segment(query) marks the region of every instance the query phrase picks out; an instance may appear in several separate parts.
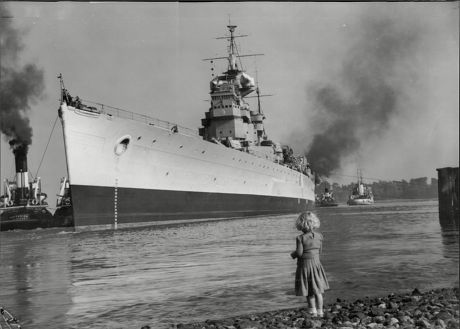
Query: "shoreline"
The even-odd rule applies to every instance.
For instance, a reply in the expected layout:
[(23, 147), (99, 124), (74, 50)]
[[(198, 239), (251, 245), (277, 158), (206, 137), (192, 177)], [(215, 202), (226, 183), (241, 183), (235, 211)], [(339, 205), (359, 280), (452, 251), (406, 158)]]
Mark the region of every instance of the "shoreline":
[(319, 328), (344, 329), (412, 329), (421, 328), (444, 329), (459, 329), (459, 287), (434, 289), (422, 292), (417, 289), (407, 293), (390, 294), (383, 297), (368, 297), (357, 299), (352, 302), (338, 298), (335, 302), (325, 304), (324, 308), (325, 314), (323, 318), (313, 317), (306, 312), (306, 306), (279, 310), (247, 314), (220, 319), (174, 325), (173, 328), (182, 329), (269, 329), (273, 328), (282, 329)]

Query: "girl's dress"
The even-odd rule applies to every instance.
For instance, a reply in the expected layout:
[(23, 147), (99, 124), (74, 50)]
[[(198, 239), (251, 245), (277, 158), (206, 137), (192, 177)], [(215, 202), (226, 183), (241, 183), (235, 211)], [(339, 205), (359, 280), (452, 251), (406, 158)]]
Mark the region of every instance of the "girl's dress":
[(319, 293), (323, 294), (325, 290), (329, 289), (328, 281), (324, 270), (321, 264), (319, 256), (321, 251), (323, 236), (317, 232), (307, 232), (307, 233), (300, 235), (296, 238), (297, 248), (296, 247), (297, 267), (295, 279), (295, 288), (296, 296), (311, 296)]

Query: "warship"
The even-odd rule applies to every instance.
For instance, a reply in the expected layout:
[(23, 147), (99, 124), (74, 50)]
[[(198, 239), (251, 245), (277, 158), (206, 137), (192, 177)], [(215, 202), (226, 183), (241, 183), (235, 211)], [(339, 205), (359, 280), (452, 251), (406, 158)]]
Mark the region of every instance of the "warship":
[[(97, 225), (106, 228), (174, 220), (192, 220), (210, 218), (225, 218), (294, 213), (307, 210), (314, 206), (315, 179), (305, 156), (296, 156), (291, 148), (269, 139), (264, 128), (265, 115), (260, 106), (260, 91), (253, 78), (242, 68), (241, 58), (254, 55), (240, 55), (235, 42), (236, 25), (228, 25), (228, 35), (218, 38), (228, 40), (226, 57), (208, 58), (204, 61), (227, 60), (227, 70), (210, 80), (210, 106), (201, 121), (202, 127), (195, 130), (162, 120), (75, 97), (65, 87), (63, 77), (59, 75), (61, 91), (59, 115), (62, 124), (74, 226), (81, 227)], [(246, 99), (254, 91), (258, 100), (258, 107), (252, 109)]]

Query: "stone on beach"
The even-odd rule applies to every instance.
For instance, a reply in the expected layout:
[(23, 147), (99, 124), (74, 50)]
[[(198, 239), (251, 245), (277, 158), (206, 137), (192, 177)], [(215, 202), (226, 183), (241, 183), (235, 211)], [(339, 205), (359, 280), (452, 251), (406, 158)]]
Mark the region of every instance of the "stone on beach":
[(432, 290), (423, 293), (415, 288), (411, 293), (391, 294), (386, 297), (360, 299), (352, 303), (339, 299), (334, 303), (325, 306), (325, 314), (323, 318), (313, 317), (306, 312), (306, 308), (289, 309), (230, 317), (222, 320), (208, 320), (204, 322), (176, 325), (177, 329), (282, 329), (324, 328), (339, 329), (414, 329), (419, 328), (442, 329), (459, 329), (459, 312), (458, 308), (459, 288), (444, 288)]

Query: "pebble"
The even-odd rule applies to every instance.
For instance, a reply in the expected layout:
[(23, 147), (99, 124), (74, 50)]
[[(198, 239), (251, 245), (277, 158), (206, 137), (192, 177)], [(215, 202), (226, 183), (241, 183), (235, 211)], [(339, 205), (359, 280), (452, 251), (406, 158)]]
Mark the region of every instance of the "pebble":
[(393, 317), (392, 317), (389, 322), (388, 324), (391, 326), (395, 326), (394, 325), (399, 323), (399, 320)]
[(325, 305), (325, 314), (323, 318), (314, 318), (306, 314), (305, 308), (288, 309), (233, 317), (219, 320), (208, 320), (204, 322), (185, 324), (178, 324), (175, 328), (182, 329), (297, 329), (303, 328), (310, 329), (320, 328), (335, 329), (414, 329), (418, 328), (443, 329), (459, 329), (459, 315), (458, 308), (459, 288), (445, 288), (422, 292), (416, 288), (412, 292), (399, 294), (390, 293), (387, 297), (373, 298), (362, 298), (352, 303), (339, 299), (331, 305)]

